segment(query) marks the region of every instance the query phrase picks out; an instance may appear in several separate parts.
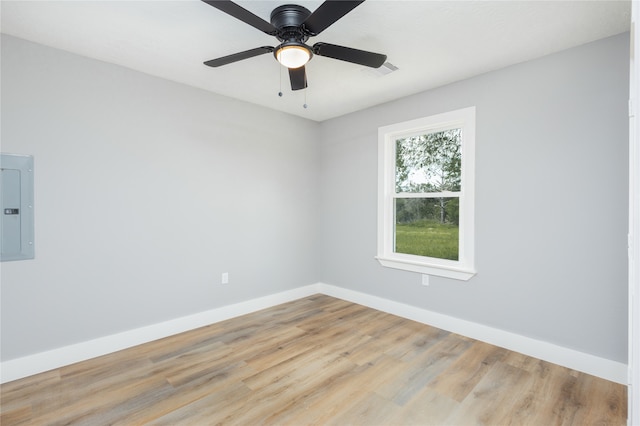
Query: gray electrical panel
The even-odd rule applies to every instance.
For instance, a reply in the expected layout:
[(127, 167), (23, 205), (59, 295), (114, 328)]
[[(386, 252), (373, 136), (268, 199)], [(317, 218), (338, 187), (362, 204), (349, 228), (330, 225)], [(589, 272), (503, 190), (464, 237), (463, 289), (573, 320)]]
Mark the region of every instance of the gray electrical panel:
[(0, 261), (8, 261), (30, 259), (34, 259), (34, 213), (33, 204), (34, 196), (33, 157), (25, 155), (0, 154), (0, 238), (1, 242)]

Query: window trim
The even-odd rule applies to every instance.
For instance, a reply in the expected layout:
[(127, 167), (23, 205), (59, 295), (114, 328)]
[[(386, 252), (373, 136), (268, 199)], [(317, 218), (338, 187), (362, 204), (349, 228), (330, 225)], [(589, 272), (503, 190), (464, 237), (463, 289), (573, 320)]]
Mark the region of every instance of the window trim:
[[(378, 128), (378, 245), (376, 258), (382, 266), (409, 271), (467, 281), (475, 275), (474, 237), (475, 175), (475, 106), (452, 111)], [(398, 138), (407, 137), (427, 132), (435, 132), (453, 127), (462, 128), (461, 191), (453, 194), (459, 194), (460, 206), (459, 239), (459, 260), (456, 261), (394, 252), (394, 233), (395, 225), (393, 205), (395, 192), (395, 142)]]

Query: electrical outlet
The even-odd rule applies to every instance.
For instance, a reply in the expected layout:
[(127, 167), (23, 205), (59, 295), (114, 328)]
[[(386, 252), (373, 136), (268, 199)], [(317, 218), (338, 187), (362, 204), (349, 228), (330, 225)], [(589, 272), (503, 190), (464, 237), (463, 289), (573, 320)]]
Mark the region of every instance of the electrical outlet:
[(425, 274), (422, 274), (422, 285), (425, 286), (429, 286), (429, 275)]
[(228, 284), (229, 282), (229, 273), (227, 272), (223, 273), (222, 272), (221, 279), (221, 284)]

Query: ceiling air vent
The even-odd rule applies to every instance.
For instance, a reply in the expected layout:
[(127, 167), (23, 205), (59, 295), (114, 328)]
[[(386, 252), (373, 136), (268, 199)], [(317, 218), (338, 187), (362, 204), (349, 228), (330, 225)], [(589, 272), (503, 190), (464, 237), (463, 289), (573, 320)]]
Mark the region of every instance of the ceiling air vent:
[(380, 77), (391, 73), (399, 69), (397, 67), (389, 62), (384, 62), (380, 67), (376, 68), (367, 68), (362, 70), (370, 74)]

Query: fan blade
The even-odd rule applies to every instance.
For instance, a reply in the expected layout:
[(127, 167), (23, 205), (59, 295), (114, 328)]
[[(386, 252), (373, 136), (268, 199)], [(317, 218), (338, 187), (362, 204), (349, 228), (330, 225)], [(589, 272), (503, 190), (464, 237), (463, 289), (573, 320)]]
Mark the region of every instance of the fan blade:
[(306, 74), (305, 67), (304, 66), (294, 69), (290, 68), (289, 73), (291, 85), (292, 90), (296, 90), (305, 89), (307, 86)]
[(229, 0), (202, 0), (202, 1), (219, 10), (228, 14), (253, 27), (270, 35), (274, 35), (277, 33), (277, 29), (270, 23), (257, 16), (233, 2)]
[(204, 62), (205, 65), (213, 67), (217, 67), (231, 63), (250, 58), (274, 51), (274, 47), (266, 46), (256, 48), (222, 57)]
[(334, 23), (352, 10), (360, 4), (364, 2), (364, 0), (354, 1), (336, 1), (328, 0), (321, 4), (306, 20), (303, 24), (311, 36), (314, 36), (319, 34)]
[(313, 47), (313, 52), (314, 54), (366, 66), (376, 68), (380, 67), (386, 60), (386, 55), (351, 48), (342, 46), (325, 43), (316, 43)]

